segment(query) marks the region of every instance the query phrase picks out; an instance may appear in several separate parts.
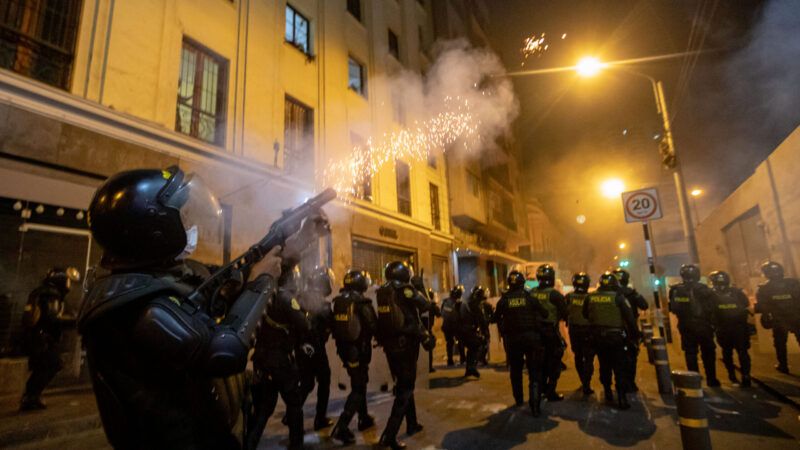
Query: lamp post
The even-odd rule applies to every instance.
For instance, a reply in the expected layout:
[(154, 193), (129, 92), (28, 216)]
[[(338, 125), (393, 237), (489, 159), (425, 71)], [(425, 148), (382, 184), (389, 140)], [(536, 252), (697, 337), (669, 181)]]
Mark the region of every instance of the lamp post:
[(697, 198), (703, 194), (703, 190), (695, 188), (690, 193), (692, 200), (693, 213), (695, 218), (695, 223), (698, 227), (700, 223), (699, 215), (697, 209)]
[(597, 58), (585, 57), (578, 62), (575, 67), (576, 72), (583, 77), (590, 77), (595, 75), (605, 68), (612, 67), (626, 73), (647, 79), (651, 84), (655, 100), (657, 112), (661, 116), (664, 133), (659, 149), (662, 156), (662, 163), (672, 172), (677, 194), (680, 216), (690, 262), (695, 263), (699, 262), (695, 233), (692, 223), (691, 213), (688, 206), (688, 199), (680, 161), (677, 157), (662, 82), (646, 74), (622, 67), (602, 63)]

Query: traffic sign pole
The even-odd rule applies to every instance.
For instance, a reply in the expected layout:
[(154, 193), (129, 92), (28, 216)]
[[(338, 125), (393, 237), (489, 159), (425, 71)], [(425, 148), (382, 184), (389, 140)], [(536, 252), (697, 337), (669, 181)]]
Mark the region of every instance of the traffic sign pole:
[(657, 277), (655, 267), (655, 257), (653, 251), (653, 246), (649, 226), (649, 222), (642, 222), (647, 259), (650, 273), (650, 282), (653, 289), (653, 298), (656, 311), (654, 315), (655, 321), (659, 329), (659, 336), (666, 337), (667, 342), (672, 343), (671, 328), (667, 319), (667, 326), (665, 327), (664, 315), (660, 299), (659, 287), (656, 283)]

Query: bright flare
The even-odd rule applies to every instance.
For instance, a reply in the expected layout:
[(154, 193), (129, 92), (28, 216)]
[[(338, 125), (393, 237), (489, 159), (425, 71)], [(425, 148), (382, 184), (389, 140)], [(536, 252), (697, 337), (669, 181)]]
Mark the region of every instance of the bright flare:
[(621, 249), (621, 250), (626, 248), (626, 242), (625, 244), (624, 242), (619, 244), (619, 249)]
[(581, 76), (586, 77), (591, 77), (595, 75), (601, 71), (605, 66), (598, 58), (592, 57), (587, 56), (578, 61), (575, 67), (576, 72)]
[(693, 189), (690, 194), (694, 197), (698, 197), (703, 194), (703, 191), (700, 189)]
[(578, 215), (576, 218), (577, 223), (582, 225), (583, 224), (585, 223), (587, 219), (586, 216), (581, 214), (582, 215)]
[(617, 198), (624, 192), (625, 188), (623, 181), (616, 179), (611, 179), (604, 181), (601, 185), (601, 191), (603, 195), (608, 198)]

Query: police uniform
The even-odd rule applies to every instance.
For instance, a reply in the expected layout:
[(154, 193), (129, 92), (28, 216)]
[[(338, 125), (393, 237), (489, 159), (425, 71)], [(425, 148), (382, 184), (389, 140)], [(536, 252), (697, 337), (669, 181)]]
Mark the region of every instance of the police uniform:
[(315, 431), (328, 426), (332, 423), (327, 417), (327, 411), (330, 393), (331, 372), (326, 349), (326, 344), (330, 336), (333, 319), (330, 304), (321, 293), (308, 291), (298, 294), (298, 300), (305, 311), (310, 325), (309, 343), (313, 346), (314, 352), (310, 357), (302, 351), (296, 352), (298, 356), (298, 365), (300, 369), (300, 384), (304, 405), (316, 382), (317, 390), (316, 412), (314, 424)]
[(533, 415), (537, 417), (540, 413), (540, 408), (543, 348), (540, 332), (541, 328), (541, 319), (547, 317), (548, 311), (521, 286), (510, 290), (503, 294), (496, 305), (495, 318), (503, 337), (508, 359), (513, 396), (517, 405), (524, 404), (522, 380), (522, 373), (523, 365), (527, 368), (529, 379), (529, 402)]
[(398, 280), (390, 280), (378, 288), (379, 322), (385, 311), (381, 311), (382, 297), (395, 296), (403, 316), (403, 327), (399, 330), (387, 330), (379, 323), (378, 334), (379, 342), (383, 347), (390, 370), (395, 380), (395, 397), (390, 416), (381, 437), (382, 445), (400, 449), (404, 445), (396, 441), (396, 437), (403, 420), (405, 419), (408, 433), (412, 434), (421, 428), (417, 420), (414, 395), (420, 346), (426, 335), (419, 314), (429, 308), (429, 301), (409, 283)]
[[(337, 352), (351, 380), (351, 390), (346, 400), (343, 411), (330, 435), (348, 444), (354, 442), (354, 437), (349, 430), (349, 424), (355, 414), (359, 415), (359, 430), (364, 430), (372, 426), (374, 422), (367, 412), (367, 386), (369, 378), (369, 366), (372, 354), (372, 339), (375, 333), (377, 324), (377, 317), (371, 301), (356, 290), (344, 288), (334, 300), (334, 308), (338, 313), (334, 315), (334, 339), (336, 340)], [(349, 336), (353, 331), (347, 329), (350, 319), (358, 322), (357, 336)], [(351, 318), (351, 314), (356, 316)]]
[[(627, 300), (632, 312), (634, 318), (637, 319), (637, 330), (638, 328), (638, 320), (640, 313), (647, 310), (649, 306), (645, 298), (634, 289), (626, 285), (622, 285), (620, 290)], [(631, 382), (630, 389), (634, 392), (638, 391), (638, 387), (636, 384), (636, 378), (638, 358), (640, 351), (640, 344), (639, 340), (631, 340), (627, 347), (631, 354), (627, 360), (629, 365), (627, 369), (629, 373), (628, 376)]]
[(457, 347), (459, 354), (461, 363), (464, 363), (466, 359), (463, 346), (457, 340), (459, 325), (459, 312), (462, 302), (459, 295), (458, 299), (452, 294), (442, 302), (441, 310), (442, 320), (442, 331), (445, 337), (447, 361), (448, 366), (455, 365), (453, 354)]
[(630, 307), (622, 293), (615, 290), (613, 286), (604, 285), (602, 277), (599, 289), (587, 295), (584, 300), (583, 309), (583, 314), (593, 328), (595, 346), (600, 364), (600, 380), (604, 387), (607, 403), (612, 400), (611, 390), (612, 378), (616, 385), (619, 407), (623, 409), (629, 408), (626, 395), (629, 390), (630, 381), (626, 370), (630, 353), (627, 349), (630, 336), (636, 334), (636, 323)]
[(255, 448), (276, 406), (279, 394), (286, 405), (286, 420), (289, 430), (289, 448), (303, 448), (303, 393), (300, 386), (300, 371), (297, 360), (303, 344), (308, 343), (310, 327), (307, 317), (296, 297), (295, 289), (281, 287), (268, 308), (266, 324), (258, 333), (255, 350), (252, 357), (254, 372), (252, 389), (253, 405), (253, 412), (248, 428), (247, 448)]
[(484, 330), (488, 329), (488, 322), (482, 305), (483, 299), (473, 294), (466, 302), (462, 302), (459, 313), (460, 321), (460, 329), (459, 340), (466, 348), (466, 363), (465, 376), (471, 376), (480, 377), (477, 367), (478, 362), (480, 361), (485, 343)]
[(567, 310), (564, 296), (554, 288), (549, 287), (533, 289), (531, 294), (548, 312), (547, 317), (542, 319), (541, 333), (544, 347), (543, 364), (543, 393), (549, 401), (559, 400), (563, 398), (556, 392), (557, 383), (562, 369), (561, 365), (565, 347), (564, 341), (559, 329), (559, 322), (567, 318)]
[(756, 296), (757, 300), (756, 312), (766, 315), (772, 323), (773, 342), (778, 362), (777, 368), (784, 372), (788, 372), (787, 350), (788, 333), (793, 333), (800, 344), (800, 281), (793, 278), (783, 278), (774, 280), (770, 280), (759, 286)]
[(584, 302), (588, 294), (584, 291), (580, 291), (576, 290), (567, 294), (566, 299), (568, 313), (567, 318), (568, 329), (572, 351), (574, 355), (574, 364), (579, 376), (584, 394), (588, 395), (592, 393), (591, 382), (594, 370), (594, 360), (596, 353), (594, 346), (594, 336), (589, 321), (583, 316), (583, 308)]
[(490, 324), (494, 322), (494, 309), (490, 303), (485, 299), (481, 304), (484, 317), (484, 323), (481, 331), (483, 340), (479, 354), (479, 362), (484, 366), (488, 365), (490, 356), (489, 354), (491, 339)]
[(708, 286), (696, 281), (688, 281), (670, 287), (669, 294), (669, 309), (678, 317), (678, 328), (681, 338), (681, 346), (684, 352), (687, 369), (691, 371), (699, 372), (698, 359), (698, 346), (701, 353), (706, 376), (706, 383), (710, 386), (720, 386), (716, 376), (716, 363), (713, 322), (713, 316), (715, 307), (711, 290)]
[(748, 352), (750, 345), (750, 337), (748, 325), (749, 307), (749, 300), (742, 290), (734, 287), (720, 288), (714, 287), (713, 292), (715, 309), (714, 313), (715, 331), (717, 342), (722, 349), (722, 358), (729, 375), (730, 381), (737, 382), (733, 360), (733, 350), (737, 352), (742, 372), (742, 385), (747, 386), (751, 385), (750, 376), (751, 361)]

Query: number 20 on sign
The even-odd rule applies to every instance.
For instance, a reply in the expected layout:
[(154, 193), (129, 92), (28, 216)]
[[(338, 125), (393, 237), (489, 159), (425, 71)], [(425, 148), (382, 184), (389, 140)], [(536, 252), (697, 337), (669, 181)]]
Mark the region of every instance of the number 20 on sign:
[(640, 222), (647, 222), (662, 218), (662, 214), (657, 188), (648, 188), (639, 190), (626, 192), (622, 194), (622, 200), (626, 223)]

